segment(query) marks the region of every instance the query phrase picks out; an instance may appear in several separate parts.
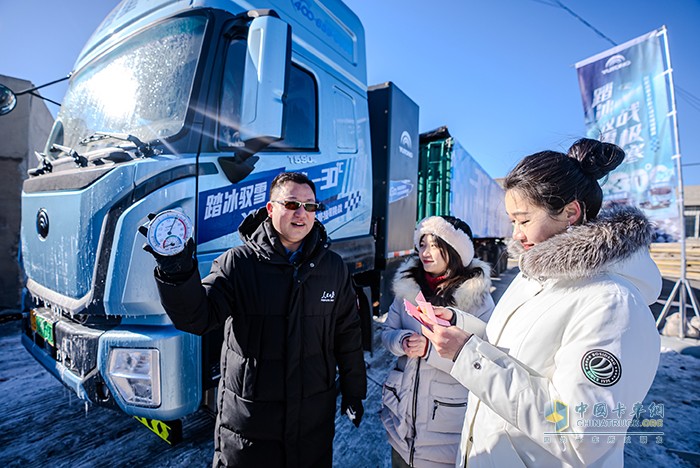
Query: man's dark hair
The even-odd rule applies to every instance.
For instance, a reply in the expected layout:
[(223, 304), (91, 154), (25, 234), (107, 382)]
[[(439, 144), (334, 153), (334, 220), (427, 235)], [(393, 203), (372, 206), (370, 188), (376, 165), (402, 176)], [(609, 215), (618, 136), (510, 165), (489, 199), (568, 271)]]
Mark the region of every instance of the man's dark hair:
[(282, 172), (275, 177), (272, 182), (270, 186), (270, 198), (272, 198), (272, 194), (278, 187), (283, 185), (288, 182), (293, 182), (299, 184), (305, 184), (309, 186), (312, 190), (315, 198), (316, 194), (315, 183), (309, 179), (305, 174), (297, 172)]

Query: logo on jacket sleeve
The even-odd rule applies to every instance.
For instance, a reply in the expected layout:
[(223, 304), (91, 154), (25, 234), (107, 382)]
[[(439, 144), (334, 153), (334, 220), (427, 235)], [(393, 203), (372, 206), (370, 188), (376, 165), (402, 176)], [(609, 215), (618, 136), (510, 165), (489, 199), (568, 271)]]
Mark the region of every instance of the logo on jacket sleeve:
[(326, 292), (325, 289), (320, 299), (321, 302), (326, 302), (330, 303), (334, 302), (335, 298), (335, 291)]
[(621, 379), (622, 370), (620, 361), (611, 353), (605, 350), (599, 349), (594, 349), (585, 353), (581, 361), (581, 367), (584, 374), (588, 380), (597, 385), (603, 387), (608, 387), (617, 383)]

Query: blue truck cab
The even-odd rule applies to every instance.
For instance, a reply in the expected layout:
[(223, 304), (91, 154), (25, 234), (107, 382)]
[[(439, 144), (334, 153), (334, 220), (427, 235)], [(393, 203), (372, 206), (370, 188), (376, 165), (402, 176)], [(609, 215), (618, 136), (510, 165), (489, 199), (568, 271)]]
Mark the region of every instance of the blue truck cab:
[(21, 340), (28, 351), (61, 382), (92, 403), (119, 409), (135, 417), (164, 421), (177, 420), (209, 402), (217, 381), (221, 336), (215, 332), (201, 337), (175, 330), (160, 304), (153, 275), (154, 259), (141, 249), (145, 239), (137, 231), (150, 214), (173, 208), (182, 209), (194, 222), (200, 273), (206, 276), (215, 257), (241, 242), (235, 230), (246, 215), (266, 204), (270, 181), (281, 171), (303, 171), (316, 183), (318, 198), (327, 208), (318, 215), (353, 274), (374, 269), (375, 243), (371, 226), (373, 187), (363, 28), (356, 15), (339, 0), (257, 0), (250, 3), (244, 0), (123, 0), (94, 32), (76, 61), (67, 92), (39, 162), (23, 185), (21, 247), (29, 302)]
[(483, 259), (497, 265), (510, 224), (498, 204), (504, 193), (445, 129), (418, 135), (418, 106), (391, 82), (367, 87), (364, 29), (356, 15), (338, 0), (123, 0), (96, 30), (77, 59), (64, 100), (36, 168), (31, 169), (22, 191), (21, 257), (27, 278), (22, 343), (35, 359), (83, 399), (134, 416), (169, 442), (177, 441), (181, 418), (203, 407), (214, 410), (223, 331), (217, 330), (200, 337), (176, 330), (160, 305), (153, 272), (155, 260), (141, 248), (146, 239), (138, 232), (152, 213), (181, 208), (193, 221), (199, 272), (206, 276), (215, 257), (241, 243), (236, 230), (243, 218), (266, 204), (271, 180), (282, 171), (304, 172), (315, 182), (318, 201), (326, 206), (315, 217), (325, 225), (333, 249), (344, 258), (356, 288), (365, 349), (372, 349), (372, 316), (386, 311), (392, 299), (391, 280), (406, 256), (414, 252), (413, 234), (418, 216), (454, 214), (468, 221)]

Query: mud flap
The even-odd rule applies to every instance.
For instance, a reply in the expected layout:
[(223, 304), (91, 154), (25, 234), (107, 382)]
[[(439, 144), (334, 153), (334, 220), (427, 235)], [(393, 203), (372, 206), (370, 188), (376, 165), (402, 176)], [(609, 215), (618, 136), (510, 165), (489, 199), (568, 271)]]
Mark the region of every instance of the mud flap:
[(141, 417), (134, 416), (134, 418), (146, 426), (150, 430), (170, 445), (173, 446), (182, 441), (182, 424), (181, 420), (167, 421), (163, 421)]

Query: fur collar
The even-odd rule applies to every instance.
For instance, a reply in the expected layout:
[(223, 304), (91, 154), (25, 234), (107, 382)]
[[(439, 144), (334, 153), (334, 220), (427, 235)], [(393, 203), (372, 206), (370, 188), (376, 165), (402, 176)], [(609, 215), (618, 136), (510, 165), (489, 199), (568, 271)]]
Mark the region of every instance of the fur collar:
[(528, 251), (524, 250), (519, 242), (510, 242), (509, 249), (516, 258), (520, 257), (520, 268), (525, 276), (540, 280), (553, 279), (563, 279), (570, 280), (595, 276), (606, 269), (608, 265), (628, 258), (639, 249), (648, 247), (653, 237), (653, 226), (639, 209), (632, 207), (616, 207), (599, 214), (597, 218), (583, 225), (575, 226), (535, 246)]
[[(490, 293), (491, 284), (490, 271), (490, 266), (486, 263), (478, 259), (474, 258), (468, 267), (471, 269), (482, 269), (482, 274), (463, 282), (454, 292), (454, 307), (467, 312), (482, 306), (486, 294)], [(420, 261), (416, 255), (411, 255), (404, 261), (395, 274), (392, 286), (393, 291), (396, 298), (405, 299), (415, 303), (415, 298), (420, 291), (420, 287), (414, 278), (406, 275), (410, 269), (418, 265)]]

